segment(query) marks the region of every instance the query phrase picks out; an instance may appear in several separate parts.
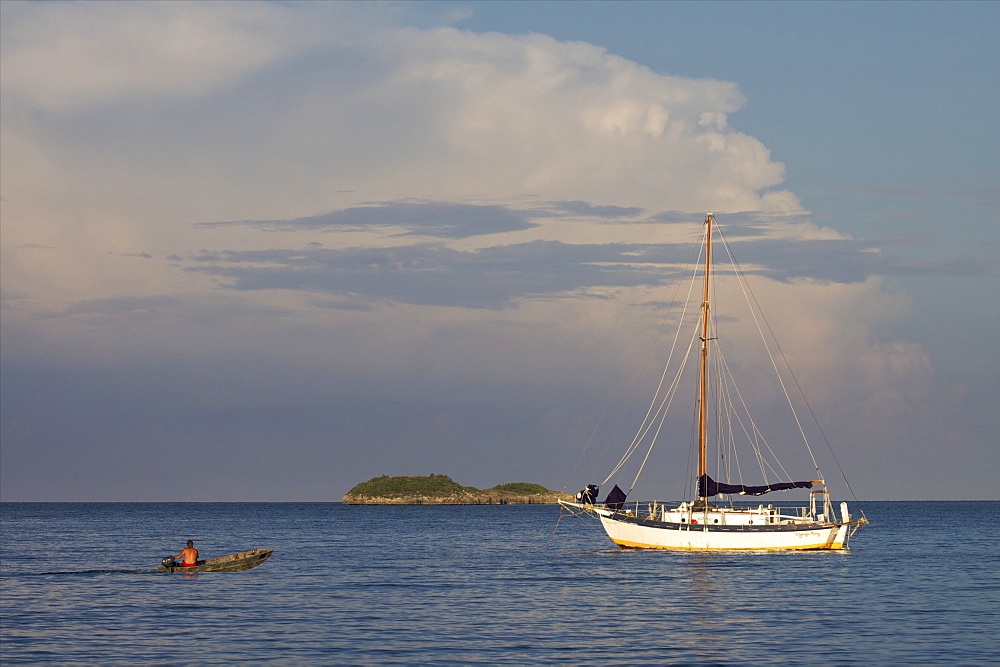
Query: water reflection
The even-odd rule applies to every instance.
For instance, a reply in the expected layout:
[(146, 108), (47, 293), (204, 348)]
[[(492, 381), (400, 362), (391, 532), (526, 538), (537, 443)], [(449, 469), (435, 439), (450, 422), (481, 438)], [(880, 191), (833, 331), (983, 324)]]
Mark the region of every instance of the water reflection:
[(686, 561), (683, 566), (691, 585), (692, 599), (689, 631), (691, 635), (690, 645), (697, 656), (705, 659), (719, 655), (718, 643), (722, 634), (724, 624), (723, 615), (724, 608), (720, 601), (719, 571), (717, 567), (719, 555), (711, 552), (694, 552), (686, 554)]
[[(209, 505), (181, 513), (167, 505), (106, 505), (4, 508), (0, 619), (4, 662), (126, 663), (175, 661), (180, 654), (193, 663), (256, 661), (299, 664), (450, 663), (526, 664), (565, 663), (659, 664), (685, 662), (751, 663), (758, 662), (988, 662), (995, 657), (995, 637), (967, 625), (965, 618), (996, 619), (997, 590), (982, 583), (994, 580), (999, 558), (973, 530), (974, 552), (947, 540), (952, 531), (923, 530), (919, 541), (905, 512), (894, 527), (891, 506), (865, 510), (874, 518), (880, 510), (881, 543), (866, 536), (849, 556), (834, 552), (781, 554), (625, 551), (609, 547), (606, 537), (563, 523), (556, 541), (548, 548), (551, 508), (523, 506), (467, 508), (363, 508), (315, 504)], [(178, 533), (196, 535), (221, 550), (234, 543), (282, 544), (281, 553), (261, 567), (244, 573), (146, 576)], [(121, 570), (87, 570), (90, 562), (112, 563)], [(104, 549), (100, 557), (80, 553), (81, 543)], [(831, 646), (830, 633), (853, 638)], [(914, 518), (933, 513), (932, 507), (910, 512)], [(170, 623), (195, 614), (196, 624)], [(780, 629), (795, 627), (795, 643)]]

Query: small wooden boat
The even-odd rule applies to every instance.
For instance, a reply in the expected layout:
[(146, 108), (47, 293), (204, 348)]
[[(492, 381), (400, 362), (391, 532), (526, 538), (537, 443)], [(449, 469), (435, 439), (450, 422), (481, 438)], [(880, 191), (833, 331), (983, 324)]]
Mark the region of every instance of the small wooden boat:
[(157, 568), (158, 571), (168, 573), (232, 572), (245, 571), (260, 565), (272, 555), (274, 549), (254, 549), (251, 550), (199, 561), (197, 566), (189, 567), (183, 567), (172, 558), (165, 558)]

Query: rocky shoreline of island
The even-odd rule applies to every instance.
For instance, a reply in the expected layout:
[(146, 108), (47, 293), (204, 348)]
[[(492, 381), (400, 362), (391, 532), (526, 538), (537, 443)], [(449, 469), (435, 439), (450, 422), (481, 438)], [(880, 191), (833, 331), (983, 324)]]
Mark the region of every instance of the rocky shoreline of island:
[(354, 505), (496, 505), (519, 504), (555, 504), (562, 500), (574, 500), (570, 494), (552, 491), (538, 484), (520, 482), (503, 484), (484, 490), (459, 484), (446, 475), (432, 474), (427, 476), (380, 476), (356, 485), (343, 496), (342, 503)]

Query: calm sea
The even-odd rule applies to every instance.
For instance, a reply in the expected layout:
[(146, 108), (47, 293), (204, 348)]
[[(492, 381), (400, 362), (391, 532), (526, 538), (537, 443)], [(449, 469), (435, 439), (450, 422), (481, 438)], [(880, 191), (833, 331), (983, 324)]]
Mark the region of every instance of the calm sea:
[[(291, 664), (418, 664), (913, 663), (986, 663), (1000, 661), (999, 502), (857, 502), (873, 523), (855, 537), (851, 552), (719, 553), (623, 551), (613, 547), (596, 524), (577, 518), (563, 518), (553, 536), (559, 511), (554, 506), (374, 507), (316, 503), (3, 503), (0, 571), (0, 662), (203, 664), (252, 661)], [(192, 538), (205, 557), (254, 548), (276, 548), (271, 560), (248, 572), (187, 575), (157, 574), (154, 569), (162, 557), (176, 553)]]

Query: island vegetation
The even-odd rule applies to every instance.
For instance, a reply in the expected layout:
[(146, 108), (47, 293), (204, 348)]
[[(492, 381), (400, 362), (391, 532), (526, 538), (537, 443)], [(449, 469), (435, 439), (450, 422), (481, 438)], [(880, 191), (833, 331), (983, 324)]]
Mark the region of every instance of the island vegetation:
[(506, 483), (482, 490), (469, 486), (462, 486), (446, 475), (431, 474), (426, 476), (379, 476), (354, 486), (342, 499), (345, 504), (401, 505), (406, 504), (463, 505), (486, 504), (555, 504), (561, 499), (572, 500), (570, 495), (549, 490), (541, 485), (524, 482)]

